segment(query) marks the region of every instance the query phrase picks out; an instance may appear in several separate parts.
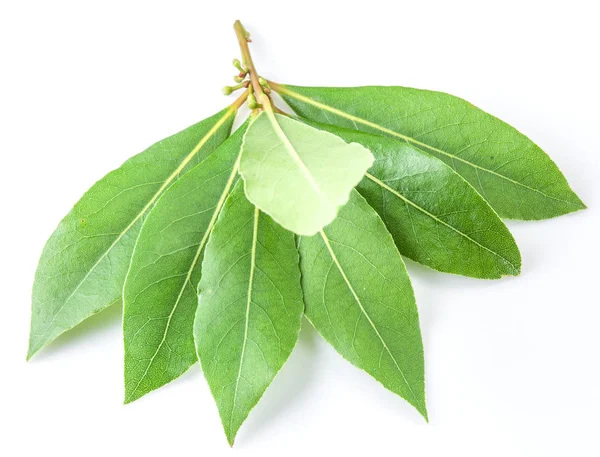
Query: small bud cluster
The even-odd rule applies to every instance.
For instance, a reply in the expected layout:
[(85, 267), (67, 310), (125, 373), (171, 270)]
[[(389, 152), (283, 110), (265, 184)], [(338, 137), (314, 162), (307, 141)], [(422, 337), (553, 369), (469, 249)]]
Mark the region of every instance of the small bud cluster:
[(224, 95), (229, 95), (235, 91), (241, 88), (246, 88), (249, 86), (249, 82), (247, 78), (249, 71), (246, 67), (243, 66), (241, 62), (237, 59), (233, 59), (232, 64), (239, 72), (239, 73), (235, 75), (233, 79), (237, 84), (234, 86), (227, 86), (223, 87), (222, 91)]
[[(242, 88), (249, 88), (249, 94), (247, 100), (249, 108), (253, 110), (262, 108), (262, 104), (258, 102), (252, 85), (249, 78), (249, 69), (245, 66), (237, 59), (233, 59), (232, 64), (239, 72), (239, 73), (235, 75), (233, 79), (237, 84), (233, 86), (226, 86), (222, 89), (223, 95), (229, 95), (235, 91)], [(258, 81), (264, 93), (268, 95), (272, 90), (267, 80), (259, 76)]]

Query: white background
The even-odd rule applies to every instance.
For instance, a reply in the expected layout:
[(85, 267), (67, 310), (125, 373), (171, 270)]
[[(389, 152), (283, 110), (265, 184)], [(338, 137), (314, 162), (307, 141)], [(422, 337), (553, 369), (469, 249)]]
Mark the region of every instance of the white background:
[[(381, 455), (428, 456), (600, 456), (600, 302), (599, 298), (600, 138), (597, 2), (453, 1), (384, 2), (236, 1), (151, 2), (147, 1), (2, 1), (0, 9), (0, 259), (1, 311), (0, 348), (0, 455), (89, 456), (124, 455), (169, 456)], [(277, 81), (305, 85), (402, 85), (439, 90), (459, 95), (521, 129), (553, 157), (590, 210), (537, 223), (509, 222), (523, 254), (523, 275), (494, 282), (442, 275), (408, 262), (419, 305), (426, 356), (427, 399), (431, 422), (427, 425), (411, 407), (343, 360), (306, 324), (295, 352), (239, 433), (234, 450), (228, 448), (214, 403), (199, 368), (195, 367), (177, 381), (128, 406), (122, 406), (122, 349), (119, 308), (109, 309), (61, 338), (26, 364), (31, 283), (43, 243), (80, 195), (96, 180), (145, 147), (213, 113), (232, 100), (220, 95), (220, 88), (232, 80), (231, 58), (239, 56), (231, 24), (239, 17), (252, 34), (254, 59), (262, 74)]]

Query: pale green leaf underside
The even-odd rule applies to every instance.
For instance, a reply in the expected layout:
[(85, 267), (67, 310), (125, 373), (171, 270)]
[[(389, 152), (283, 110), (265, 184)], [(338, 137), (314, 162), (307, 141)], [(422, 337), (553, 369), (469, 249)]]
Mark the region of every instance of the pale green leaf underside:
[(240, 172), (245, 182), (245, 191), (249, 200), (285, 228), (301, 235), (313, 235), (336, 217), (339, 207), (347, 202), (349, 192), (362, 178), (372, 163), (373, 157), (367, 149), (356, 143), (349, 144), (328, 132), (321, 131), (283, 115), (263, 112), (253, 122), (245, 135), (240, 166)]
[(404, 398), (427, 419), (424, 388), (424, 359), (417, 308), (411, 284), (402, 259), (389, 233), (377, 214), (357, 191), (353, 190), (349, 201), (340, 211), (338, 217), (319, 234), (309, 237), (300, 237), (298, 244), (301, 261), (302, 283), (307, 317), (322, 336), (345, 358), (374, 377), (388, 389)]
[(200, 279), (200, 272), (203, 252), (211, 231), (237, 176), (237, 167), (245, 124), (209, 157), (189, 171), (166, 191), (157, 202), (146, 218), (135, 247), (123, 292), (124, 311), (123, 328), (125, 355), (125, 403), (130, 402), (178, 377), (197, 361), (193, 335), (193, 322), (198, 299), (196, 288)]
[(235, 112), (233, 108), (228, 108), (160, 142), (125, 162), (121, 167), (108, 174), (90, 188), (61, 222), (44, 247), (36, 273), (33, 289), (31, 327), (28, 358), (59, 335), (118, 300), (121, 296), (123, 284), (135, 242), (145, 215), (165, 189), (183, 173), (212, 153), (229, 135)]
[(238, 182), (221, 213), (211, 235), (205, 252), (199, 289), (199, 301), (194, 326), (194, 335), (202, 368), (218, 407), (228, 441), (232, 444), (241, 425), (289, 356), (297, 341), (303, 308), (298, 259), (294, 236), (248, 202), (244, 194), (242, 183)]
[(529, 220), (550, 218), (586, 208), (569, 186), (565, 178), (553, 161), (532, 141), (512, 127), (462, 99), (445, 93), (401, 87), (368, 86), (364, 87), (337, 88), (288, 86), (276, 86), (285, 100), (299, 115), (317, 121), (403, 139), (444, 161), (476, 188), (501, 217)]
[(516, 275), (520, 273), (521, 259), (517, 245), (507, 227), (475, 189), (443, 162), (404, 141), (341, 128), (325, 124), (315, 123), (315, 127), (330, 131), (347, 141), (361, 143), (375, 155), (375, 162), (357, 188), (370, 205), (378, 212), (402, 254), (415, 261), (440, 271), (479, 278), (494, 279), (507, 275)]

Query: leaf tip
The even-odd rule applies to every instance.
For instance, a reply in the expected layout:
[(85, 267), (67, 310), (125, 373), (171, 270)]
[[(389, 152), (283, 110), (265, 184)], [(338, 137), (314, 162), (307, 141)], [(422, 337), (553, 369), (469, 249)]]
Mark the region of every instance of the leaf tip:
[(409, 403), (417, 410), (427, 423), (429, 423), (428, 411), (427, 410), (425, 397), (425, 393), (423, 391), (422, 397), (421, 395), (415, 396), (414, 401), (415, 402), (411, 401)]
[(508, 263), (503, 270), (498, 273), (495, 279), (502, 279), (506, 277), (515, 277), (520, 275), (522, 271), (522, 266), (519, 258), (519, 263)]
[(227, 430), (226, 428), (225, 432), (228, 444), (232, 448), (234, 447), (236, 435), (237, 435), (237, 431), (238, 429), (235, 430), (231, 429)]
[(427, 424), (429, 424), (430, 423), (427, 410), (425, 405), (423, 402), (422, 407), (423, 408), (419, 408), (419, 411), (422, 416)]
[(587, 206), (576, 192), (571, 189), (570, 190), (572, 198), (573, 196), (571, 203), (574, 208), (573, 212), (581, 210), (587, 209)]
[(34, 338), (30, 338), (26, 357), (26, 361), (30, 361), (33, 356), (45, 345), (43, 344), (35, 343), (33, 339)]
[(130, 391), (126, 384), (125, 388), (125, 392), (123, 402), (124, 405), (127, 405), (137, 400), (143, 396), (143, 393), (142, 395), (138, 394), (134, 389), (134, 391)]
[(583, 210), (588, 209), (587, 205), (577, 196), (578, 200), (578, 207), (576, 211), (581, 210)]
[(26, 356), (26, 361), (28, 362), (32, 358), (36, 351), (32, 349), (31, 345), (29, 345)]

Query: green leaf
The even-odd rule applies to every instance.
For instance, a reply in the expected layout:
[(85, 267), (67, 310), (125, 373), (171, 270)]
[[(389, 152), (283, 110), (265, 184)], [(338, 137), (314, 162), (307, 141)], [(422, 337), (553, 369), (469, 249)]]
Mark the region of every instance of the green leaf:
[(328, 88), (272, 85), (299, 115), (317, 121), (389, 136), (404, 140), (443, 160), (475, 187), (478, 191), (502, 217), (529, 220), (545, 219), (584, 209), (585, 205), (571, 189), (563, 175), (555, 164), (536, 144), (515, 129), (464, 100), (444, 93), (401, 87), (387, 87), (373, 86), (349, 88)]
[(297, 341), (303, 308), (298, 259), (294, 236), (248, 202), (239, 181), (227, 201), (208, 242), (202, 266), (202, 275), (199, 287), (199, 300), (194, 327), (197, 350), (204, 373), (217, 404), (228, 441), (232, 444), (241, 425), (289, 356)]
[(201, 263), (205, 245), (236, 178), (242, 140), (247, 124), (245, 124), (214, 153), (187, 173), (169, 188), (158, 201), (145, 220), (135, 247), (123, 292), (124, 311), (123, 328), (125, 355), (125, 403), (131, 402), (178, 377), (197, 361), (193, 335), (193, 322), (198, 300), (196, 288), (200, 279)]
[(33, 288), (31, 328), (28, 355), (28, 359), (58, 336), (87, 318), (119, 300), (135, 242), (144, 216), (167, 187), (183, 173), (212, 153), (229, 135), (236, 110), (230, 107), (174, 135), (159, 142), (125, 162), (121, 167), (109, 173), (89, 189), (61, 222), (44, 247), (38, 267)]
[(378, 212), (392, 235), (400, 253), (415, 261), (440, 271), (480, 278), (492, 279), (519, 274), (521, 263), (520, 253), (512, 235), (502, 221), (475, 189), (443, 162), (403, 141), (318, 123), (312, 123), (317, 128), (327, 130), (348, 141), (360, 143), (370, 150), (375, 157), (375, 162), (357, 188), (370, 205)]
[(244, 178), (247, 198), (285, 228), (299, 234), (313, 235), (334, 219), (340, 206), (347, 202), (350, 190), (360, 181), (373, 161), (371, 153), (359, 144), (348, 144), (331, 133), (321, 131), (285, 116), (265, 111), (254, 120), (245, 135), (239, 174)]
[(311, 237), (301, 237), (298, 244), (301, 261), (302, 283), (306, 308), (305, 313), (318, 332), (346, 359), (372, 376), (393, 392), (404, 398), (427, 419), (424, 388), (424, 357), (417, 310), (413, 292), (407, 272), (398, 250), (380, 218), (357, 191), (353, 191), (349, 202), (341, 209), (337, 218), (319, 234)]

